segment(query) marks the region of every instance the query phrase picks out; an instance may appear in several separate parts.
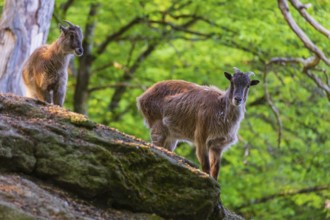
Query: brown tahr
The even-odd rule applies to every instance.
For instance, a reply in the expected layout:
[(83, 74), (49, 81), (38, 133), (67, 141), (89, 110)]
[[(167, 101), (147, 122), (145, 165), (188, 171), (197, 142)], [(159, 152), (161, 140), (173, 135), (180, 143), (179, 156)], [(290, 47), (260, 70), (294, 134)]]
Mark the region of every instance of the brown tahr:
[(202, 86), (192, 83), (180, 80), (173, 80), (163, 81), (155, 84), (137, 98), (137, 106), (142, 113), (146, 123), (150, 130), (152, 143), (172, 151), (176, 148), (178, 141), (185, 141), (192, 142), (196, 147), (196, 155), (202, 167), (202, 170), (217, 179), (219, 173), (221, 156), (224, 150), (228, 149), (232, 145), (237, 142), (237, 135), (241, 121), (244, 117), (245, 111), (245, 104), (247, 99), (249, 87), (258, 84), (259, 80), (250, 80), (251, 72), (244, 73), (235, 68), (235, 73), (233, 76), (225, 71), (225, 77), (231, 82), (229, 87), (225, 92), (213, 86)]
[(23, 68), (22, 75), (25, 88), (25, 96), (37, 99), (62, 106), (64, 102), (66, 93), (66, 88), (68, 76), (67, 69), (72, 55), (80, 56), (83, 54), (82, 41), (83, 37), (82, 32), (79, 26), (76, 26), (69, 22), (65, 21), (70, 26), (66, 27), (59, 25), (61, 32), (60, 37), (50, 45), (44, 45), (36, 49), (26, 61)]

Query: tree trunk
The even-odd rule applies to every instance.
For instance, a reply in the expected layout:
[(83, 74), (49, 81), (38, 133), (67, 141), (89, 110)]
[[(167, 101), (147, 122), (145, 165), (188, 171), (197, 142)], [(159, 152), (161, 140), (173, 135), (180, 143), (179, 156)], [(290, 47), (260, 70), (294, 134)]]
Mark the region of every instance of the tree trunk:
[(22, 87), (21, 70), (25, 60), (36, 48), (46, 42), (47, 37), (53, 10), (54, 8), (54, 0), (41, 1), (35, 0), (6, 0), (5, 3), (2, 16), (0, 23), (0, 49), (1, 53), (0, 60), (0, 93), (13, 93), (21, 96), (23, 93)]
[(44, 179), (89, 200), (106, 208), (114, 207), (139, 212), (154, 213), (162, 217), (174, 219), (223, 219), (229, 215), (235, 219), (241, 219), (229, 213), (223, 208), (219, 200), (220, 188), (217, 182), (206, 174), (193, 167), (184, 159), (167, 150), (150, 145), (140, 140), (104, 126), (96, 124), (88, 120), (85, 116), (71, 112), (57, 106), (48, 104), (32, 99), (6, 94), (0, 94), (0, 170), (23, 173), (39, 179)]
[(85, 34), (83, 42), (84, 52), (84, 56), (80, 57), (79, 62), (79, 67), (77, 77), (77, 82), (75, 87), (74, 98), (74, 110), (75, 112), (87, 115), (88, 113), (88, 97), (89, 99), (88, 88), (89, 81), (91, 74), (91, 68), (94, 58), (92, 54), (93, 41), (94, 33), (96, 22), (96, 16), (100, 5), (97, 3), (92, 3), (90, 6), (90, 10), (88, 15), (87, 22), (85, 28)]

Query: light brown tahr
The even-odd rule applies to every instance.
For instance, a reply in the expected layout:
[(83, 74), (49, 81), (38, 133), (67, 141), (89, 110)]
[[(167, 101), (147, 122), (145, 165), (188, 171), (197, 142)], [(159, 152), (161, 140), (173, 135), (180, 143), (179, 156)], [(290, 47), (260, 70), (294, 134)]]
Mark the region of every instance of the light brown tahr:
[(67, 69), (72, 55), (81, 56), (83, 53), (82, 41), (83, 37), (82, 32), (79, 26), (76, 26), (69, 22), (65, 21), (70, 26), (66, 27), (59, 25), (61, 32), (60, 37), (50, 45), (44, 45), (36, 49), (27, 60), (24, 65), (22, 73), (23, 80), (25, 87), (25, 96), (37, 99), (62, 106), (64, 102), (66, 93), (66, 88), (68, 76)]
[(213, 86), (202, 86), (192, 83), (180, 80), (170, 80), (157, 83), (144, 92), (141, 96), (137, 98), (137, 106), (144, 116), (146, 124), (150, 129), (152, 143), (172, 151), (176, 148), (178, 141), (186, 141), (194, 143), (196, 147), (196, 154), (204, 172), (209, 174), (216, 179), (218, 177), (222, 152), (237, 142), (237, 133), (245, 113), (245, 105), (248, 94), (249, 87), (258, 84), (259, 80), (250, 80), (249, 73), (244, 73), (235, 68), (235, 75), (225, 72), (225, 76), (230, 82), (230, 86), (226, 91), (222, 91)]

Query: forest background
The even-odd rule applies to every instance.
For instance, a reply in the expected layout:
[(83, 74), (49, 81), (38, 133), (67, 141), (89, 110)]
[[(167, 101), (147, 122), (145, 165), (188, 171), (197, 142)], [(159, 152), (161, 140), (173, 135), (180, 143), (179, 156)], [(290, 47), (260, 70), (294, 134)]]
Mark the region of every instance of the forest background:
[[(254, 79), (259, 79), (262, 83), (251, 89), (247, 103), (247, 111), (239, 132), (239, 142), (223, 155), (220, 178), (222, 203), (227, 207), (248, 219), (330, 219), (330, 141), (329, 137), (330, 119), (330, 81), (329, 72), (330, 24), (330, 2), (326, 0), (311, 0), (307, 2), (279, 0), (275, 1), (247, 0), (223, 1), (215, 0), (124, 0), (103, 1), (89, 0), (56, 0), (54, 12), (47, 42), (53, 42), (59, 35), (58, 23), (66, 20), (81, 26), (85, 36), (84, 44), (85, 54), (79, 58), (74, 58), (70, 66), (70, 73), (65, 108), (88, 115), (90, 119), (146, 140), (150, 140), (148, 130), (144, 125), (143, 120), (136, 107), (136, 99), (146, 88), (159, 81), (169, 79), (181, 79), (201, 84), (212, 85), (225, 89), (229, 86), (223, 74), (224, 71), (233, 72), (233, 67), (237, 67), (243, 71), (255, 71)], [(175, 152), (197, 163), (193, 147), (182, 143)], [(0, 0), (0, 13), (5, 1)], [(314, 23), (309, 21), (312, 16)]]

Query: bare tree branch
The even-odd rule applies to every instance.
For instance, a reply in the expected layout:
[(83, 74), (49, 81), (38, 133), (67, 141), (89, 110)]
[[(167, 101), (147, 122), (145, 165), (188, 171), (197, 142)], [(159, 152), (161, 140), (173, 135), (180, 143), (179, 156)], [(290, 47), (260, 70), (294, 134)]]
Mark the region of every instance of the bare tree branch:
[(324, 91), (325, 91), (328, 99), (330, 102), (330, 86), (323, 83), (322, 80), (312, 73), (311, 70), (307, 69), (304, 71), (306, 75), (314, 81), (318, 86), (320, 88)]
[(320, 58), (316, 56), (313, 56), (306, 59), (302, 58), (272, 58), (268, 64), (268, 65), (271, 64), (275, 63), (284, 65), (288, 63), (291, 63), (302, 64), (304, 69), (308, 69), (315, 68), (315, 66), (319, 63), (320, 59)]
[(132, 27), (137, 24), (145, 20), (141, 17), (136, 17), (133, 19), (128, 23), (122, 27), (116, 32), (112, 34), (107, 36), (105, 40), (101, 43), (96, 51), (97, 54), (102, 54), (106, 49), (109, 43), (119, 37), (126, 32)]
[(289, 25), (290, 27), (304, 44), (307, 49), (308, 49), (321, 59), (328, 65), (330, 66), (330, 61), (322, 51), (314, 44), (304, 32), (298, 25), (292, 16), (289, 10), (288, 4), (287, 0), (278, 0), (278, 4), (281, 11), (285, 19)]
[[(189, 30), (182, 26), (177, 26), (172, 23), (164, 21), (151, 20), (147, 21), (152, 24), (157, 24), (170, 26), (173, 30), (175, 30), (183, 32), (194, 35), (199, 36), (201, 36), (209, 38), (213, 36), (215, 34), (213, 33), (209, 33), (207, 34), (195, 31)], [(196, 22), (198, 19), (198, 17), (193, 17), (192, 22)], [(189, 24), (188, 26), (190, 26)]]
[(211, 38), (206, 36), (202, 37), (198, 38), (199, 37), (194, 37), (178, 36), (172, 36), (168, 39), (173, 40), (180, 39), (193, 42), (201, 41), (205, 41), (210, 39)]
[[(124, 74), (120, 82), (127, 82), (131, 80), (133, 76), (133, 75), (141, 64), (143, 60), (145, 60), (155, 49), (157, 45), (158, 44), (154, 43), (149, 45), (148, 46), (145, 51), (142, 52), (138, 57), (130, 68), (126, 71), (124, 71)], [(126, 86), (122, 85), (122, 86), (117, 87), (111, 99), (111, 101), (108, 108), (109, 108), (109, 111), (114, 111), (118, 106), (122, 96), (126, 90)]]
[(319, 57), (315, 56), (316, 57), (311, 57), (306, 59), (300, 58), (272, 58), (268, 64), (269, 65), (274, 64), (278, 64), (285, 65), (288, 63), (302, 64), (303, 66), (303, 70), (302, 72), (304, 73), (315, 82), (317, 86), (325, 92), (329, 101), (330, 101), (330, 85), (328, 81), (328, 76), (324, 71), (323, 73), (325, 74), (326, 78), (326, 83), (323, 83), (321, 79), (311, 72), (311, 69), (315, 69), (315, 66), (319, 63), (320, 59)]
[(277, 143), (278, 149), (280, 146), (282, 137), (282, 133), (283, 127), (282, 122), (280, 118), (280, 113), (278, 108), (276, 107), (271, 98), (268, 89), (268, 84), (267, 80), (268, 70), (267, 65), (266, 68), (264, 72), (264, 76), (263, 81), (265, 97), (268, 104), (270, 106), (275, 117), (277, 122), (277, 130), (278, 136)]
[(58, 23), (62, 22), (61, 21), (61, 20), (55, 12), (54, 10), (52, 17), (56, 20), (55, 21)]
[(237, 210), (238, 210), (249, 206), (267, 202), (270, 200), (282, 197), (298, 195), (299, 194), (303, 194), (320, 191), (328, 190), (330, 189), (330, 185), (327, 185), (323, 186), (317, 186), (300, 189), (298, 190), (281, 192), (269, 195), (258, 199), (250, 200), (250, 201), (239, 206), (234, 209)]
[[(328, 82), (328, 77), (326, 73), (324, 73), (327, 81), (325, 85), (322, 80), (312, 73), (310, 69), (315, 67), (319, 62), (320, 58), (328, 65), (330, 65), (330, 62), (324, 54), (315, 46), (298, 26), (293, 19), (289, 12), (288, 6), (286, 1), (284, 0), (283, 1), (279, 0), (279, 5), (281, 10), (283, 14), (290, 26), (304, 43), (306, 47), (316, 54), (316, 56), (306, 59), (299, 58), (293, 59), (282, 58), (277, 60), (283, 62), (291, 62), (302, 63), (304, 66), (303, 72), (316, 83), (318, 87), (322, 89), (326, 94), (329, 101), (330, 101), (330, 86)], [(329, 31), (324, 28), (315, 21), (306, 11), (304, 6), (297, 0), (290, 0), (293, 5), (310, 24), (316, 29), (327, 36), (329, 36)], [(273, 61), (276, 61), (274, 58)]]
[(92, 70), (92, 74), (96, 74), (96, 73), (104, 70), (110, 67), (112, 67), (116, 64), (115, 63), (114, 61), (108, 61), (107, 63), (101, 66), (97, 67), (93, 69)]
[(134, 40), (131, 44), (131, 46), (128, 56), (126, 64), (126, 66), (130, 66), (130, 64), (134, 50), (135, 50), (136, 43)]
[(62, 10), (63, 17), (65, 17), (65, 16), (67, 12), (67, 11), (74, 2), (74, 0), (67, 0), (67, 1), (63, 3), (60, 5), (60, 9)]
[(248, 104), (249, 108), (253, 106), (264, 105), (266, 102), (266, 97), (264, 96), (262, 96), (256, 99), (252, 102), (251, 102)]
[[(126, 41), (135, 42), (139, 42), (144, 41), (142, 42), (149, 41), (158, 41), (162, 40), (158, 37), (149, 37), (138, 35), (134, 36), (124, 36), (116, 38), (114, 41)], [(213, 36), (211, 35), (205, 34), (205, 36), (197, 37), (189, 37), (181, 35), (173, 36), (172, 35), (167, 37), (168, 40), (172, 40), (181, 39), (189, 41), (203, 41), (208, 40)], [(165, 37), (166, 36), (163, 36), (163, 40)]]
[(238, 34), (238, 32), (230, 29), (228, 27), (222, 26), (202, 16), (197, 15), (193, 14), (194, 15), (190, 14), (174, 15), (170, 13), (169, 12), (169, 16), (172, 18), (177, 19), (188, 19), (194, 18), (200, 21), (202, 21), (207, 24), (211, 26), (221, 28), (221, 29), (234, 34)]
[(304, 59), (302, 58), (281, 58), (275, 57), (277, 58), (272, 58), (268, 64), (268, 65), (273, 64), (277, 64), (286, 65), (288, 63), (293, 63), (297, 64), (304, 63)]
[[(178, 2), (180, 1), (174, 1), (174, 3), (164, 12), (167, 13), (173, 11), (177, 11), (182, 9), (186, 7), (192, 3), (192, 1), (190, 0), (186, 2), (182, 2), (184, 3), (178, 5)], [(178, 7), (175, 7), (176, 6)]]
[(311, 6), (310, 4), (306, 5), (302, 4), (299, 0), (290, 0), (291, 3), (296, 9), (305, 19), (305, 20), (311, 24), (313, 28), (314, 28), (318, 31), (323, 34), (327, 37), (330, 38), (330, 31), (328, 30), (317, 22), (312, 16), (310, 16), (306, 10), (310, 6)]
[(133, 85), (129, 83), (125, 82), (121, 82), (121, 83), (112, 84), (101, 86), (89, 88), (88, 91), (90, 93), (101, 90), (112, 88), (122, 87), (123, 86), (129, 88), (142, 88), (140, 89), (145, 90), (145, 88), (141, 85)]

